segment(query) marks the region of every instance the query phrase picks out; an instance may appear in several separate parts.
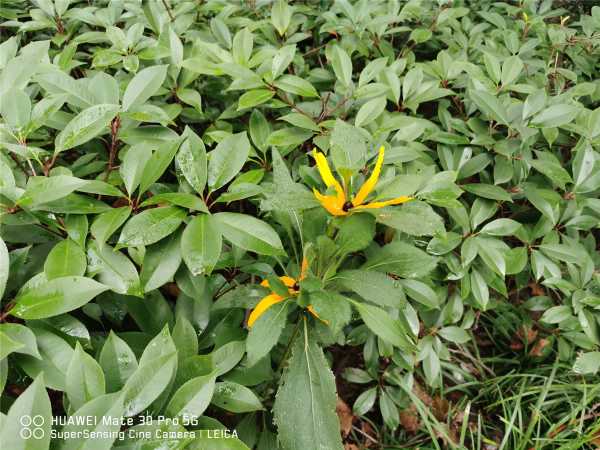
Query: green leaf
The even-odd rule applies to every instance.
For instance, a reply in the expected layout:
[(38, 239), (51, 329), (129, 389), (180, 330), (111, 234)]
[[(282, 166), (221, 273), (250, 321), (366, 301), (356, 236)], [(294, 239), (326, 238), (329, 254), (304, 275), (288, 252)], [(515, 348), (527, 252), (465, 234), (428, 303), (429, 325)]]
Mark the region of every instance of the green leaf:
[(224, 212), (212, 215), (225, 238), (242, 249), (265, 255), (276, 255), (284, 253), (283, 246), (279, 237), (275, 230), (267, 223), (248, 215), (236, 213)]
[(278, 88), (286, 92), (305, 97), (319, 97), (318, 93), (312, 84), (308, 81), (304, 79), (297, 76), (291, 75), (282, 75), (278, 80), (273, 83)]
[(146, 68), (138, 72), (128, 84), (123, 96), (123, 111), (128, 111), (132, 106), (141, 105), (158, 91), (162, 85), (166, 77), (167, 71), (167, 65), (158, 65)]
[(84, 351), (79, 343), (77, 343), (70, 363), (67, 369), (65, 382), (66, 386), (66, 393), (71, 407), (76, 410), (89, 401), (105, 393), (105, 383), (104, 374), (99, 364), (89, 355)]
[(178, 352), (178, 357), (179, 363), (189, 357), (194, 356), (198, 354), (198, 336), (194, 328), (184, 315), (180, 313), (177, 317), (173, 332), (172, 338), (175, 346)]
[(492, 221), (486, 224), (480, 231), (483, 234), (494, 236), (503, 236), (514, 235), (521, 226), (519, 222), (511, 219), (501, 218)]
[(401, 280), (400, 282), (408, 296), (418, 302), (428, 307), (428, 308), (437, 309), (440, 307), (440, 301), (439, 297), (431, 287), (423, 282), (418, 280), (410, 280)]
[(368, 270), (345, 270), (337, 274), (331, 280), (343, 288), (354, 292), (366, 300), (376, 304), (398, 308), (404, 304), (405, 298), (401, 285), (384, 273)]
[(403, 351), (409, 353), (413, 351), (415, 347), (410, 337), (404, 329), (399, 319), (392, 318), (388, 312), (378, 307), (369, 304), (357, 302), (353, 300), (350, 300), (358, 311), (366, 326), (375, 334), (386, 342), (397, 347)]
[[(24, 325), (13, 323), (4, 323), (0, 325), (0, 333), (4, 338), (8, 338), (13, 344), (14, 348), (10, 351), (13, 352), (29, 355), (41, 359), (41, 356), (38, 349), (35, 335), (34, 334), (31, 329)], [(0, 355), (4, 354), (6, 351), (4, 344), (0, 347)], [(0, 357), (1, 360), (6, 355)]]
[(287, 128), (282, 128), (273, 132), (269, 135), (266, 143), (271, 146), (280, 147), (298, 146), (309, 140), (313, 136), (313, 132), (308, 130), (296, 127), (285, 127)]
[(238, 111), (256, 106), (264, 103), (271, 99), (275, 95), (274, 91), (266, 89), (254, 89), (256, 90), (251, 90), (245, 93), (239, 98), (238, 105)]
[(19, 349), (23, 347), (22, 343), (16, 341), (2, 331), (0, 331), (0, 360), (4, 359), (8, 355), (19, 350)]
[(264, 153), (267, 149), (267, 140), (271, 132), (271, 129), (269, 123), (259, 109), (253, 109), (253, 110), (250, 116), (249, 126), (249, 130), (250, 136), (254, 145)]
[(9, 254), (5, 242), (4, 242), (0, 236), (0, 300), (1, 300), (5, 291), (6, 286), (9, 275)]
[(312, 309), (321, 321), (327, 325), (333, 336), (338, 335), (344, 326), (348, 324), (352, 317), (352, 310), (348, 301), (345, 297), (334, 292), (322, 290), (310, 293), (310, 302)]
[(111, 330), (103, 346), (98, 359), (105, 375), (106, 389), (109, 392), (116, 392), (120, 390), (137, 369), (138, 365), (135, 355), (129, 346), (124, 340), (120, 338)]
[(439, 329), (438, 333), (441, 337), (447, 340), (455, 343), (462, 344), (467, 342), (471, 339), (468, 333), (464, 329), (454, 326), (449, 326)]
[(471, 99), (482, 112), (493, 120), (505, 125), (509, 125), (508, 113), (506, 109), (502, 104), (497, 97), (485, 91), (471, 90), (469, 94)]
[(557, 324), (573, 317), (570, 306), (565, 305), (557, 305), (559, 306), (554, 306), (545, 311), (540, 320), (546, 323), (551, 324)]
[(71, 436), (67, 439), (64, 439), (61, 443), (60, 450), (79, 450), (83, 449), (108, 450), (118, 447), (113, 447), (113, 443), (117, 438), (121, 427), (123, 411), (123, 399), (120, 393), (101, 395), (87, 403), (71, 415), (69, 420), (62, 430), (65, 436)]
[(315, 340), (308, 332), (306, 321), (303, 322), (303, 330), (293, 343), (287, 369), (285, 371), (278, 391), (273, 409), (274, 419), (278, 429), (278, 440), (283, 450), (299, 450), (314, 449), (343, 450), (343, 445), (341, 441), (339, 421), (336, 412), (336, 404), (337, 398), (335, 380), (321, 349), (317, 344)]
[(367, 261), (361, 268), (365, 270), (375, 270), (388, 273), (393, 273), (398, 276), (406, 278), (417, 278), (427, 274), (437, 266), (437, 258), (431, 256), (412, 245), (400, 241), (396, 241), (380, 248), (370, 256)]
[(367, 141), (361, 130), (337, 118), (331, 136), (331, 156), (334, 164), (338, 171), (346, 169), (349, 170), (357, 170), (363, 167), (366, 163), (367, 151)]
[(228, 136), (220, 142), (214, 150), (209, 153), (208, 174), (208, 184), (212, 191), (220, 188), (230, 181), (240, 172), (248, 157), (251, 147), (246, 132), (242, 132)]
[(228, 372), (238, 364), (244, 355), (245, 346), (243, 341), (231, 341), (215, 350), (211, 355), (212, 360), (215, 362), (216, 375), (220, 376)]
[(331, 61), (332, 67), (336, 76), (341, 82), (346, 87), (350, 86), (352, 82), (352, 72), (353, 68), (351, 59), (347, 52), (339, 45), (334, 45), (331, 49)]
[(542, 250), (548, 256), (557, 260), (575, 264), (582, 264), (585, 256), (585, 252), (582, 256), (582, 253), (572, 246), (564, 244), (555, 244), (549, 243), (547, 244), (541, 244), (538, 249)]
[(296, 52), (296, 44), (292, 45), (286, 45), (280, 48), (275, 55), (272, 60), (272, 74), (274, 80), (281, 75), (293, 60)]
[(91, 226), (90, 231), (94, 237), (98, 246), (101, 248), (108, 239), (129, 217), (132, 211), (131, 207), (127, 206), (125, 206), (118, 208), (114, 208), (99, 215), (95, 218)]
[(207, 214), (203, 214), (194, 217), (188, 224), (183, 233), (181, 241), (181, 252), (183, 259), (193, 275), (210, 274), (218, 261), (221, 254), (222, 246), (222, 236), (216, 218)]
[(574, 372), (580, 374), (596, 374), (600, 369), (600, 352), (596, 351), (594, 352), (588, 352), (580, 354), (577, 358), (574, 364), (573, 369)]
[(186, 138), (181, 145), (177, 154), (176, 159), (179, 168), (187, 181), (197, 193), (202, 194), (207, 180), (207, 159), (205, 147), (203, 142), (190, 128), (186, 128), (182, 136)]
[(15, 299), (15, 307), (11, 310), (11, 314), (22, 319), (40, 319), (55, 316), (79, 308), (104, 291), (108, 290), (108, 287), (89, 278), (78, 276), (70, 276), (66, 277), (56, 278), (29, 289), (25, 288), (20, 291)]
[(158, 146), (158, 147), (152, 154), (144, 166), (144, 169), (140, 177), (139, 194), (143, 194), (152, 184), (160, 178), (172, 161), (178, 149), (181, 142), (181, 139), (177, 139), (172, 142), (166, 142)]
[(119, 251), (107, 245), (100, 247), (93, 241), (88, 248), (89, 267), (89, 271), (98, 276), (99, 281), (105, 285), (110, 287), (114, 292), (137, 296), (142, 296), (143, 294), (138, 273), (136, 268), (129, 258)]
[(356, 399), (353, 405), (352, 409), (354, 414), (358, 416), (362, 416), (372, 409), (373, 406), (377, 397), (377, 387), (372, 387), (362, 392)]
[(127, 417), (132, 417), (144, 410), (157, 399), (169, 384), (176, 369), (177, 363), (177, 357), (176, 352), (155, 357), (144, 363), (140, 359), (140, 365), (127, 381), (122, 390), (124, 397), (124, 415)]
[(486, 282), (480, 272), (475, 269), (471, 271), (470, 279), (471, 289), (474, 297), (477, 303), (482, 310), (486, 310), (489, 299), (489, 290)]
[(106, 104), (98, 104), (90, 107), (82, 111), (70, 121), (60, 133), (56, 136), (55, 145), (55, 154), (72, 148), (84, 144), (100, 134), (108, 130), (108, 126), (120, 109), (118, 105)]
[(464, 190), (480, 197), (495, 200), (513, 202), (511, 195), (503, 189), (501, 187), (489, 184), (475, 183), (473, 184), (465, 184), (461, 186)]
[(62, 391), (66, 390), (65, 383), (66, 371), (72, 358), (73, 350), (71, 346), (63, 339), (55, 334), (43, 328), (33, 326), (34, 322), (30, 322), (29, 328), (34, 332), (41, 359), (28, 355), (18, 355), (18, 364), (29, 377), (34, 378), (43, 373), (46, 386), (52, 389)]
[(210, 374), (193, 378), (181, 386), (173, 395), (165, 410), (165, 414), (170, 417), (180, 417), (186, 420), (192, 420), (197, 418), (202, 415), (211, 402), (215, 388), (215, 384), (216, 376), (214, 372)]
[(501, 68), (499, 60), (492, 54), (484, 51), (483, 56), (484, 64), (486, 68), (487, 73), (492, 80), (497, 84), (500, 82), (501, 76)]
[(157, 242), (175, 231), (184, 219), (186, 215), (185, 211), (176, 207), (160, 207), (147, 210), (141, 213), (136, 215), (127, 222), (123, 228), (118, 243), (123, 246), (132, 246), (149, 245)]
[(546, 93), (544, 89), (539, 89), (534, 92), (528, 96), (523, 105), (522, 119), (525, 119), (539, 112), (543, 108), (546, 103)]
[(212, 399), (212, 403), (217, 406), (228, 411), (236, 413), (242, 413), (255, 411), (264, 409), (260, 400), (253, 391), (246, 387), (233, 382), (225, 381), (216, 383)]
[(381, 96), (370, 100), (363, 104), (359, 110), (356, 116), (355, 121), (355, 125), (357, 127), (366, 125), (372, 122), (378, 118), (384, 111), (386, 106), (387, 100), (385, 96)]
[(140, 275), (140, 280), (146, 293), (162, 286), (168, 282), (173, 280), (182, 260), (181, 249), (181, 234), (177, 232), (159, 242), (146, 248), (145, 254)]
[(511, 56), (504, 61), (502, 66), (501, 79), (501, 85), (505, 86), (510, 84), (518, 78), (520, 74), (523, 69), (523, 63), (518, 56)]
[(415, 236), (432, 236), (444, 232), (444, 224), (442, 218), (426, 203), (418, 201), (412, 201), (401, 206), (385, 208), (377, 210), (370, 211), (376, 218), (377, 222), (381, 223), (407, 234)]
[(54, 246), (48, 255), (44, 264), (44, 271), (48, 280), (69, 276), (82, 276), (86, 273), (87, 262), (84, 250), (76, 243), (70, 239), (65, 239)]
[[(40, 374), (23, 393), (19, 395), (8, 411), (7, 415), (3, 417), (2, 426), (2, 447), (13, 450), (41, 450), (48, 449), (50, 444), (52, 421), (52, 413), (50, 401), (44, 385), (44, 377)], [(24, 421), (24, 418), (31, 418), (31, 421)], [(36, 423), (32, 422), (35, 417)]]
[(2, 96), (2, 101), (0, 101), (0, 113), (10, 127), (16, 130), (20, 130), (26, 126), (29, 122), (31, 113), (31, 101), (29, 96), (22, 90), (18, 89), (11, 92), (11, 94)]
[(287, 322), (287, 312), (288, 302), (284, 301), (273, 305), (260, 316), (253, 325), (248, 334), (246, 341), (246, 349), (249, 366), (253, 366), (262, 358), (270, 352), (272, 348), (276, 345)]
[(151, 149), (148, 148), (148, 144), (135, 144), (130, 147), (122, 158), (122, 162), (119, 168), (120, 175), (124, 182), (125, 188), (131, 197), (133, 193), (138, 186), (143, 175), (145, 167), (152, 155)]
[(50, 202), (65, 197), (71, 193), (85, 185), (87, 181), (67, 175), (58, 175), (50, 177), (33, 177), (29, 178), (26, 190), (18, 200), (19, 205), (27, 207), (33, 207), (41, 204)]
[(531, 120), (531, 125), (539, 127), (549, 128), (550, 127), (559, 127), (567, 124), (573, 121), (580, 112), (580, 108), (574, 105), (568, 104), (559, 104), (550, 106), (534, 116)]
[(338, 251), (343, 254), (362, 250), (368, 246), (372, 241), (375, 234), (375, 222), (372, 216), (365, 214), (357, 214), (343, 218), (338, 224), (338, 232), (335, 241), (338, 246)]
[(285, 34), (290, 24), (293, 10), (288, 4), (286, 0), (275, 0), (271, 9), (271, 22), (281, 37)]
[(250, 450), (250, 448), (237, 438), (233, 436), (215, 436), (205, 432), (203, 433), (197, 433), (196, 439), (186, 446), (186, 450)]
[(565, 185), (568, 183), (574, 183), (569, 173), (561, 166), (550, 161), (538, 159), (533, 159), (528, 161), (534, 168), (546, 176), (555, 183), (563, 189), (565, 189)]

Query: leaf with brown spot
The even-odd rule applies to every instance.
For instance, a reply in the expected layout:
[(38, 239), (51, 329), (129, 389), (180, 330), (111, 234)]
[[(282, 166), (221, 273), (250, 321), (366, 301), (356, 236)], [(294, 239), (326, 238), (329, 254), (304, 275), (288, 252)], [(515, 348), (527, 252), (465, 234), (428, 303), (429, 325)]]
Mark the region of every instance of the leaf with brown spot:
[(538, 331), (527, 325), (522, 325), (524, 326), (517, 331), (517, 335), (522, 341), (528, 343), (526, 344), (531, 344), (535, 341), (536, 337), (537, 339)]
[(529, 356), (538, 357), (539, 357), (543, 356), (545, 347), (547, 347), (550, 343), (549, 339), (541, 338), (535, 344), (529, 353)]

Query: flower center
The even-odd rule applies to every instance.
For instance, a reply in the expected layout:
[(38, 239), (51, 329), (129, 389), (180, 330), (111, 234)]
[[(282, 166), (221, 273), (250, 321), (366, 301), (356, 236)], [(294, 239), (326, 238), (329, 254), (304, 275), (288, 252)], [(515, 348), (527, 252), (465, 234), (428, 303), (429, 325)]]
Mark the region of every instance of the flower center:
[(344, 212), (348, 212), (353, 206), (351, 202), (350, 201), (346, 201), (348, 202), (345, 202), (342, 208), (342, 209)]

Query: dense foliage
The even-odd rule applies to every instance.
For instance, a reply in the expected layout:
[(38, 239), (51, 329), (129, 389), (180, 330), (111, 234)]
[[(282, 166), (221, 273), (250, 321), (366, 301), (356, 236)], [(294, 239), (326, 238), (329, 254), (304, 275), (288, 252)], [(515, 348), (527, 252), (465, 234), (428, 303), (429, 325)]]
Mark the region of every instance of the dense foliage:
[(600, 6), (550, 1), (493, 2), (486, 0), (329, 0), (298, 2), (279, 0), (3, 0), (0, 5), (0, 332), (1, 438), (4, 449), (212, 449), (353, 450), (361, 448), (445, 448), (468, 449), (591, 448), (600, 441), (600, 259), (598, 248), (600, 213)]

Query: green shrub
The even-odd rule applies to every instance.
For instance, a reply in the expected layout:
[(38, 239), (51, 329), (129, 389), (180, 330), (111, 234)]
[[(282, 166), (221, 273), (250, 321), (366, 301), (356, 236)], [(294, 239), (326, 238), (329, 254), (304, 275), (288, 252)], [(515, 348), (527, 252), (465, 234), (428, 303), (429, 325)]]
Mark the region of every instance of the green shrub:
[(516, 2), (417, 0), (226, 1), (218, 0), (5, 0), (0, 7), (0, 236), (0, 384), (3, 389), (0, 435), (6, 449), (116, 448), (336, 450), (366, 448), (590, 448), (600, 440), (598, 413), (600, 354), (600, 258), (597, 241), (600, 218), (600, 82), (600, 7), (545, 0)]

